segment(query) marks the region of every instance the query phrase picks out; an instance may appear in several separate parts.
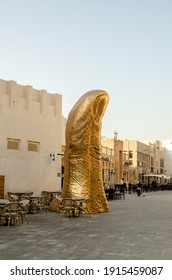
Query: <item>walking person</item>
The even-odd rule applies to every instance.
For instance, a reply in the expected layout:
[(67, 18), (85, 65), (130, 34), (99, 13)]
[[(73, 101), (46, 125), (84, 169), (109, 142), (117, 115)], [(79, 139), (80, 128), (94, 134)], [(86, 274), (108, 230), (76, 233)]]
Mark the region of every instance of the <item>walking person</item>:
[(140, 196), (141, 195), (142, 185), (140, 181), (139, 181), (137, 185), (137, 190), (136, 191), (138, 196)]

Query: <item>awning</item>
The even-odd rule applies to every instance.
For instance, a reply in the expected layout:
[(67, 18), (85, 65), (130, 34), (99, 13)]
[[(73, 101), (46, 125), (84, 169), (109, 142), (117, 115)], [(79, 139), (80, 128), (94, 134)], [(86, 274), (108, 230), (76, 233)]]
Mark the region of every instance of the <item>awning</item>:
[(153, 177), (160, 178), (169, 179), (169, 177), (167, 177), (167, 176), (163, 174), (158, 174), (150, 173), (148, 174), (144, 174), (145, 177)]

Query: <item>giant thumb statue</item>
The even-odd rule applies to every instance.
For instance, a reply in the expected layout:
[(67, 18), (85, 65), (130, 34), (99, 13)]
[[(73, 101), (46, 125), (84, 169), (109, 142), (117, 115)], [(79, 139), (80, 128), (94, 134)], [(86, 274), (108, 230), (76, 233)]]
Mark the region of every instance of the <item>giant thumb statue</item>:
[(94, 90), (86, 93), (80, 98), (71, 110), (69, 114), (66, 126), (66, 142), (64, 158), (64, 164), (65, 168), (64, 175), (64, 183), (61, 197), (86, 196), (89, 198), (89, 209), (90, 213), (100, 213), (109, 211), (109, 206), (105, 194), (102, 179), (101, 154), (101, 136), (102, 118), (105, 112), (109, 100), (109, 96), (105, 91), (99, 90)]

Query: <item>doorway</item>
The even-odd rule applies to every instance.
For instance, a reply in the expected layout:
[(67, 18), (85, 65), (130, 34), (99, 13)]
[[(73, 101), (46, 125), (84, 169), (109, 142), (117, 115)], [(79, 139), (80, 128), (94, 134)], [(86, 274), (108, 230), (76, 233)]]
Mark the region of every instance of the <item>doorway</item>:
[(4, 188), (5, 176), (0, 175), (0, 199), (4, 199)]

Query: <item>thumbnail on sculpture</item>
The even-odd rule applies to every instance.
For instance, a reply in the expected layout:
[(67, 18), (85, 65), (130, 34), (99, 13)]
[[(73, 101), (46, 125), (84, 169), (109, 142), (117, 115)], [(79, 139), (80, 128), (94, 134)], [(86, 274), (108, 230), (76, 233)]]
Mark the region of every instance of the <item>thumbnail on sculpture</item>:
[(80, 98), (71, 110), (68, 117), (66, 128), (66, 142), (64, 159), (65, 163), (64, 184), (63, 186), (62, 197), (87, 196), (90, 200), (90, 213), (97, 213), (109, 211), (108, 203), (105, 194), (102, 181), (101, 158), (101, 136), (102, 118), (105, 112), (109, 99), (109, 95), (104, 91), (98, 90), (94, 90), (86, 93)]

